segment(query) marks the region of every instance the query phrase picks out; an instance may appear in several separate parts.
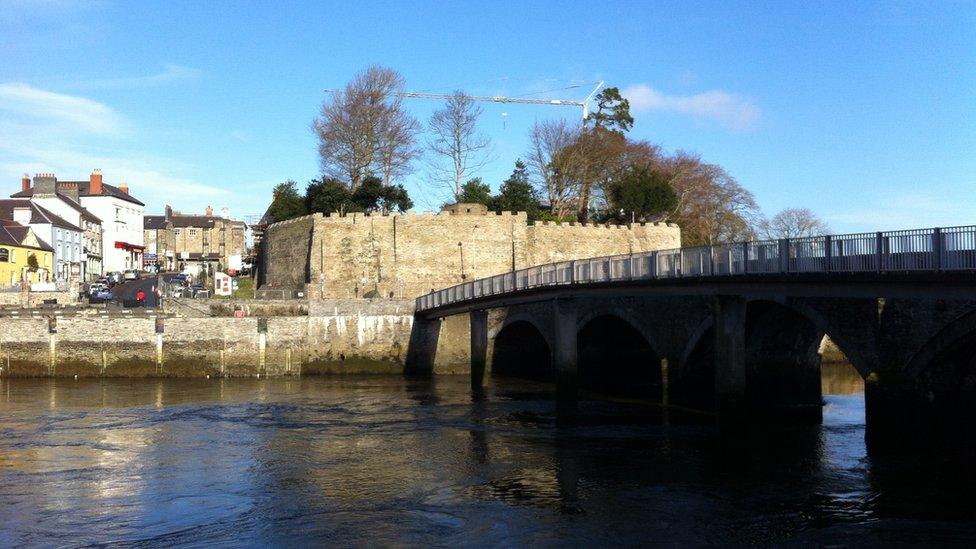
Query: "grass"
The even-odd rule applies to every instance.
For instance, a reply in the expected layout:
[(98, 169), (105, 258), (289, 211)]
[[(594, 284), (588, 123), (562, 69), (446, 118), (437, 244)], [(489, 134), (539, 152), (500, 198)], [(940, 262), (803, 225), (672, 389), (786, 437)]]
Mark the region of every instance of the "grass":
[(246, 276), (236, 277), (238, 285), (237, 289), (229, 296), (220, 296), (214, 295), (213, 297), (217, 299), (253, 299), (255, 296), (255, 282), (253, 278)]

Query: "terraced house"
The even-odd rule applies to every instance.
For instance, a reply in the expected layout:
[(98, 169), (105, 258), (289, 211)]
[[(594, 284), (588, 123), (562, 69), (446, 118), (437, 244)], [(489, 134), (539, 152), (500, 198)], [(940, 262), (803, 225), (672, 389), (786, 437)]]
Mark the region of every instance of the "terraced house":
[(73, 265), (79, 275), (83, 259), (83, 240), (81, 228), (26, 198), (0, 200), (0, 219), (6, 219), (31, 229), (38, 239), (53, 250), (53, 268), (50, 275), (54, 280), (63, 281), (71, 277)]
[(17, 285), (24, 281), (29, 283), (46, 282), (50, 280), (54, 263), (52, 249), (40, 240), (30, 227), (8, 219), (0, 219), (0, 288), (5, 288)]
[(203, 215), (183, 214), (166, 205), (164, 215), (149, 215), (144, 218), (144, 241), (146, 245), (146, 264), (156, 264), (163, 270), (199, 273), (202, 269), (210, 273), (227, 270), (240, 270), (246, 250), (244, 222), (230, 219), (226, 215), (216, 216), (209, 206)]
[[(87, 217), (69, 204), (61, 204), (66, 210), (58, 210), (66, 214), (67, 209), (75, 209), (78, 216), (79, 229), (87, 239), (84, 248), (101, 264), (99, 268), (89, 265), (88, 271), (96, 276), (102, 272), (120, 271), (141, 267), (143, 250), (143, 222), (144, 204), (129, 194), (129, 186), (124, 183), (115, 186), (104, 183), (101, 171), (96, 169), (92, 171), (88, 180), (72, 181), (60, 181), (52, 174), (39, 174), (33, 178), (33, 186), (27, 177), (23, 178), (21, 191), (13, 194), (12, 198), (31, 198), (46, 208), (66, 197), (86, 211)], [(100, 225), (96, 228), (96, 219)]]
[[(80, 275), (82, 280), (92, 281), (103, 274), (102, 263), (102, 221), (81, 204), (78, 182), (58, 182), (54, 192), (36, 192), (30, 197), (31, 202), (40, 206), (65, 220), (82, 229), (82, 251), (80, 263)], [(31, 189), (31, 182), (29, 176), (25, 175), (22, 181), (22, 189)]]

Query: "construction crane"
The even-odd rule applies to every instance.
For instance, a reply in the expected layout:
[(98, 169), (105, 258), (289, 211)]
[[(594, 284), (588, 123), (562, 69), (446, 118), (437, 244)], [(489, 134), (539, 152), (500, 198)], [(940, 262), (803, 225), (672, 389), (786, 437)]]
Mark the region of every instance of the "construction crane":
[[(467, 96), (472, 100), (485, 102), (508, 103), (580, 107), (582, 110), (582, 120), (587, 120), (589, 116), (589, 103), (595, 95), (604, 84), (604, 81), (600, 81), (588, 96), (582, 101), (558, 99), (536, 99), (520, 97), (488, 96)], [(400, 92), (392, 95), (404, 98), (443, 100), (451, 98), (453, 94), (440, 94), (421, 92)], [(324, 92), (334, 92), (339, 90), (325, 89)]]

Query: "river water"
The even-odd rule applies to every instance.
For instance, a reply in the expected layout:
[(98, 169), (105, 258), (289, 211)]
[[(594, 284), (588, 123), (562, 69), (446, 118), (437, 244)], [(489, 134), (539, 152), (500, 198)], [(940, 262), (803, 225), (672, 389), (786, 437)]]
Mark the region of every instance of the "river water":
[(975, 537), (972, 456), (912, 451), (879, 454), (866, 448), (862, 386), (852, 369), (825, 368), (824, 385), (828, 392), (823, 426), (759, 428), (731, 433), (719, 432), (706, 417), (668, 413), (639, 402), (583, 401), (579, 426), (556, 427), (549, 387), (522, 381), (491, 381), (482, 399), (472, 399), (466, 377), (441, 377), (429, 382), (383, 376), (207, 380), (0, 380), (0, 546), (109, 544), (216, 546), (432, 544), (583, 546), (672, 542), (686, 544), (897, 544), (971, 542)]

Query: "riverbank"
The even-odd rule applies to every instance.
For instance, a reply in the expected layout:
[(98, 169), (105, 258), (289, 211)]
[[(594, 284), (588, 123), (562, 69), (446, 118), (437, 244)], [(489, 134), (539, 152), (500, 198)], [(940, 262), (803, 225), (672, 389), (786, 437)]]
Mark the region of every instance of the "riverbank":
[[(108, 317), (89, 315), (63, 315), (53, 312), (48, 317), (0, 318), (0, 377), (218, 377), (286, 376), (305, 374), (332, 373), (382, 374), (403, 373), (407, 347), (413, 323), (413, 301), (364, 302), (339, 301), (317, 304), (316, 316), (230, 317), (176, 317), (172, 316)], [(453, 371), (466, 366), (457, 359), (457, 365), (446, 370)], [(449, 338), (459, 343), (465, 338)]]

